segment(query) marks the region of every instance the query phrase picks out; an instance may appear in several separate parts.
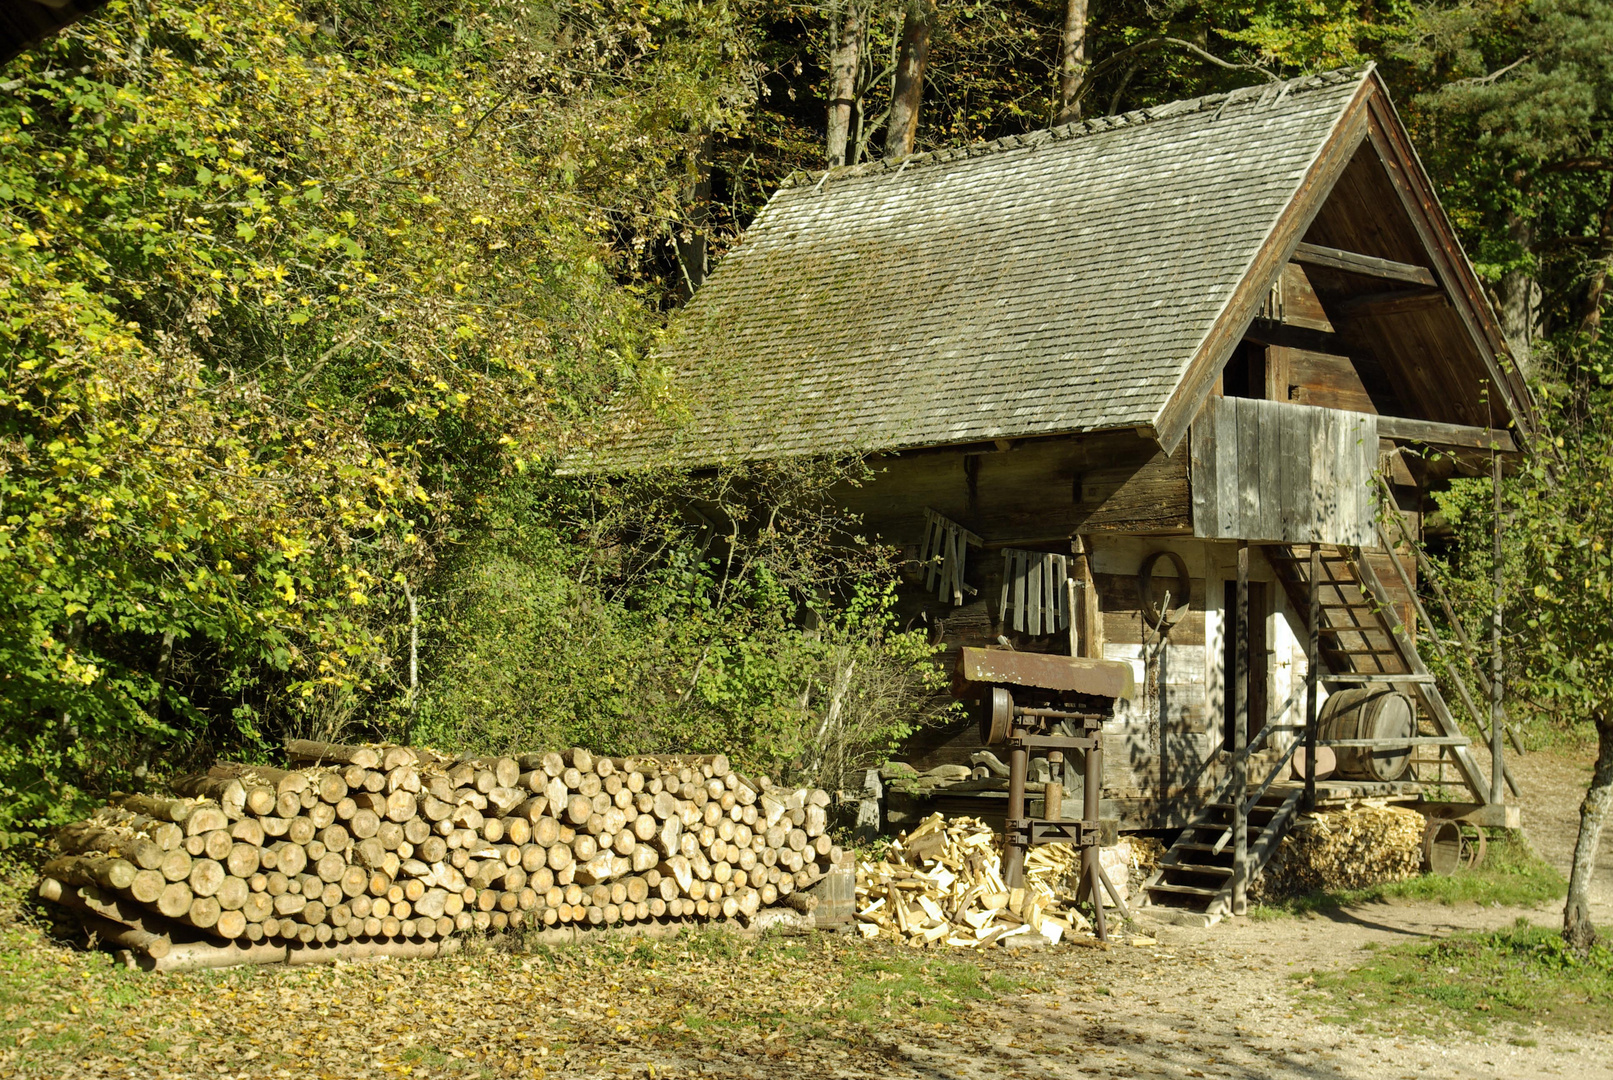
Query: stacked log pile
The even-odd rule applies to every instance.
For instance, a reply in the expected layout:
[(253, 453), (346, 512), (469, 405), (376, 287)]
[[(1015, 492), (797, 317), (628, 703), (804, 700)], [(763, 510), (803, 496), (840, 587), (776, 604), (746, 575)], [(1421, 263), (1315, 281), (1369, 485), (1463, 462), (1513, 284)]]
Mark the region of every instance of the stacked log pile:
[(601, 926), (655, 919), (749, 918), (815, 884), (842, 855), (827, 833), (829, 796), (819, 789), (786, 789), (736, 773), (724, 756), (600, 758), (584, 750), (453, 761), (423, 749), (392, 746), (346, 746), (297, 740), (287, 743), (290, 769), (227, 763), (174, 782), (171, 796), (123, 795), (91, 818), (58, 831), (62, 857), (45, 864), (41, 896), (77, 909), (97, 934), (156, 959), (186, 935), (243, 949), (258, 945), (388, 942), (406, 947), (470, 932), (526, 927)]
[(1273, 901), (1316, 892), (1353, 890), (1411, 878), (1420, 872), (1425, 820), (1421, 813), (1377, 799), (1366, 799), (1300, 816), (1251, 890), (1251, 899)]
[(1032, 848), (1025, 863), (1025, 887), (1010, 889), (1001, 877), (1001, 859), (995, 834), (985, 822), (972, 818), (945, 819), (936, 813), (908, 833), (889, 843), (880, 858), (859, 864), (856, 889), (858, 929), (866, 937), (890, 936), (915, 946), (940, 944), (977, 949), (1033, 932), (1054, 943), (1071, 932), (1088, 932), (1089, 923), (1074, 907), (1074, 892), (1079, 870), (1079, 855), (1067, 847), (1052, 845)]

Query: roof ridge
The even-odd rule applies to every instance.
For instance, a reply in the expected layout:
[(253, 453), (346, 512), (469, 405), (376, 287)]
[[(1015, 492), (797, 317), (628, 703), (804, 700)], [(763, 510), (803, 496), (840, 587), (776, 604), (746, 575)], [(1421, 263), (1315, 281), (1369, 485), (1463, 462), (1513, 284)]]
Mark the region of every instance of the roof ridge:
[(781, 184), (781, 189), (823, 185), (832, 179), (852, 179), (931, 166), (957, 160), (1035, 146), (1214, 109), (1218, 110), (1250, 100), (1263, 105), (1269, 97), (1272, 104), (1298, 93), (1336, 85), (1366, 76), (1375, 66), (1371, 62), (1190, 99), (1180, 99), (1111, 116), (1098, 117), (939, 150), (922, 152), (897, 159), (880, 159), (849, 166), (838, 166), (815, 173), (796, 172)]

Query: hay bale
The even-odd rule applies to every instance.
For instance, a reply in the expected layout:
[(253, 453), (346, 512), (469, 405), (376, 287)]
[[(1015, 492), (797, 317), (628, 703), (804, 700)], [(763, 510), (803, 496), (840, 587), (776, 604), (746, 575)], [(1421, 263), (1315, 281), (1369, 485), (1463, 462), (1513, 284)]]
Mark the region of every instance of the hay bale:
[(1420, 871), (1425, 818), (1415, 811), (1374, 799), (1366, 799), (1300, 816), (1291, 832), (1286, 836), (1250, 892), (1251, 900), (1267, 902), (1310, 893), (1355, 890), (1413, 877)]

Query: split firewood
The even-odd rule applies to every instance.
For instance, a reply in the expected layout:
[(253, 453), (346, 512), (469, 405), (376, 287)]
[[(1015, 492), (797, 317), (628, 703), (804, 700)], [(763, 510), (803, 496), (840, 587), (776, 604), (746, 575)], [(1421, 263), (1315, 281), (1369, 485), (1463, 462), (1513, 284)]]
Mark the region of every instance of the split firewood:
[(1009, 890), (1002, 880), (1000, 855), (991, 828), (977, 819), (958, 819), (948, 822), (937, 813), (888, 846), (882, 858), (862, 863), (858, 868), (857, 909), (859, 931), (869, 937), (888, 934), (911, 944), (947, 943), (952, 946), (978, 948), (1031, 930), (1055, 941), (1072, 932), (1087, 930), (1086, 919), (1074, 908), (1075, 864), (1061, 862), (1069, 853), (1060, 856), (1045, 846), (1032, 849), (1033, 860), (1028, 860), (1026, 887)]

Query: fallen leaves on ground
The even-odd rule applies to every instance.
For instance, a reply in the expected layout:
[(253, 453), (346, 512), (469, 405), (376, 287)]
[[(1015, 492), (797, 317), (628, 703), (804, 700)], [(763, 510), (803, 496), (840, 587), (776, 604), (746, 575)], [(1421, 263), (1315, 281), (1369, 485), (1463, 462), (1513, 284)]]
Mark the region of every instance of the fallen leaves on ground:
[(827, 934), (747, 940), (709, 929), (665, 942), (623, 941), (523, 952), (487, 947), (442, 960), (365, 962), (303, 968), (276, 965), (211, 972), (157, 974), (122, 969), (108, 954), (65, 948), (31, 927), (16, 925), (0, 933), (0, 1077), (328, 1077), (437, 1076), (512, 1077), (747, 1075), (810, 1074), (889, 1075), (894, 1040), (924, 1038), (938, 1026), (958, 1026), (970, 1009), (996, 994), (1020, 992), (1013, 983), (944, 953)]

